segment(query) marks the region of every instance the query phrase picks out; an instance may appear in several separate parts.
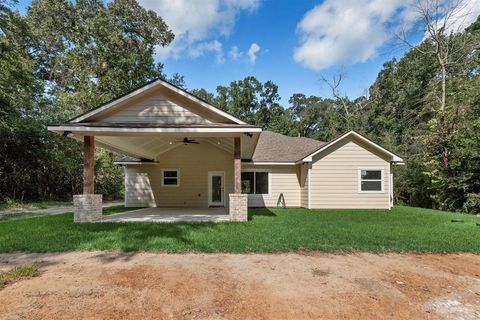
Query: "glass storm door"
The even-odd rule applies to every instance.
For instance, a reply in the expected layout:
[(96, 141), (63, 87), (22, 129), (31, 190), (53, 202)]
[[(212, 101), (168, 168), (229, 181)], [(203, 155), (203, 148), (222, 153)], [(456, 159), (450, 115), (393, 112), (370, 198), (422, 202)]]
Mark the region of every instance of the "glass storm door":
[(209, 186), (209, 206), (224, 206), (224, 172), (208, 172)]

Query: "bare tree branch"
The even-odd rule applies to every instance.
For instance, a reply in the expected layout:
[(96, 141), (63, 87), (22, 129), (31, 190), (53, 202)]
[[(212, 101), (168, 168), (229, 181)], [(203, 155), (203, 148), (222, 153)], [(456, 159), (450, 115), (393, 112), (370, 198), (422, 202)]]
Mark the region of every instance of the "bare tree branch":
[[(395, 38), (415, 50), (424, 55), (433, 55), (438, 63), (441, 75), (441, 96), (439, 100), (440, 105), (439, 109), (443, 111), (446, 106), (446, 82), (448, 74), (447, 66), (459, 63), (468, 53), (471, 48), (466, 37), (461, 41), (453, 36), (456, 32), (460, 31), (462, 26), (461, 22), (471, 13), (466, 10), (466, 0), (418, 0), (411, 7), (416, 11), (419, 21), (423, 27), (426, 38), (430, 40), (433, 50), (424, 49), (419, 45), (412, 44), (408, 39), (409, 33), (403, 28)], [(460, 42), (458, 47), (455, 42)]]
[(332, 96), (342, 105), (345, 112), (347, 119), (350, 115), (348, 108), (347, 98), (341, 95), (339, 89), (342, 81), (346, 75), (345, 71), (341, 71), (333, 76), (331, 80), (327, 79), (323, 74), (320, 74), (320, 79), (323, 83), (327, 84), (330, 88), (332, 93)]

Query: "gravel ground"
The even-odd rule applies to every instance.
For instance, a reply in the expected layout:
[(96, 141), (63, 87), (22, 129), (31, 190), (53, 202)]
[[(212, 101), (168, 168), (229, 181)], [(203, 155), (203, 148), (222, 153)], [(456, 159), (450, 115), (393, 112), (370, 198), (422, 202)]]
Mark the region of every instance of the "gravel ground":
[(313, 252), (277, 254), (177, 254), (98, 252), (74, 252), (54, 254), (0, 254), (0, 270), (6, 270), (16, 265), (33, 262), (39, 263), (42, 273), (39, 277), (14, 283), (0, 291), (0, 319), (6, 319), (315, 319), (480, 319), (480, 255), (468, 254), (379, 254), (360, 253), (344, 254), (329, 254)]

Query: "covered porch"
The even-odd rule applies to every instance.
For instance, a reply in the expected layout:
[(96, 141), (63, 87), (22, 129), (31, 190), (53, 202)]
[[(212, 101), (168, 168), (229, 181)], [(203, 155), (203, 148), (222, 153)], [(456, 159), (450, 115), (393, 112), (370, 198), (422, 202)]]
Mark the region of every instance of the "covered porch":
[[(247, 195), (241, 194), (241, 162), (254, 148), (259, 134), (249, 132), (258, 130), (248, 126), (241, 128), (223, 128), (219, 133), (218, 126), (197, 128), (176, 127), (174, 133), (171, 126), (156, 126), (150, 131), (137, 132), (135, 128), (128, 127), (122, 124), (121, 129), (111, 124), (107, 131), (97, 131), (98, 126), (78, 125), (58, 128), (63, 134), (83, 142), (83, 194), (74, 196), (75, 222), (130, 222), (223, 221), (247, 221)], [(101, 216), (102, 195), (95, 194), (95, 184), (94, 159), (96, 147), (101, 147), (122, 154), (137, 158), (137, 162), (129, 161), (117, 164), (124, 166), (125, 172), (125, 207), (131, 207), (132, 211), (110, 216)], [(142, 209), (135, 208), (150, 207)]]
[[(126, 207), (191, 208), (205, 208), (221, 207), (227, 210), (231, 221), (247, 221), (247, 195), (241, 194), (241, 159), (251, 159), (262, 128), (247, 124), (247, 123), (170, 83), (161, 79), (157, 79), (72, 119), (63, 124), (48, 126), (49, 130), (83, 142), (83, 194), (74, 196), (75, 212), (75, 222), (102, 221), (101, 207), (102, 196), (95, 193), (94, 153), (97, 146), (139, 160), (120, 164), (125, 167)], [(147, 219), (153, 209), (144, 214), (141, 219)]]

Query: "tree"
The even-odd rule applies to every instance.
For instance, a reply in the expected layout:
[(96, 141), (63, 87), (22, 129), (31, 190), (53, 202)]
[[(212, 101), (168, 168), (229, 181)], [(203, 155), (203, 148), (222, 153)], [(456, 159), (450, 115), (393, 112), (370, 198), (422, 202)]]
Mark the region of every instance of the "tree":
[(303, 94), (299, 93), (295, 93), (290, 97), (289, 102), (291, 106), (290, 111), (294, 119), (297, 124), (298, 129), (298, 133), (302, 136), (307, 137), (314, 137), (318, 134), (320, 129), (319, 125), (321, 121), (322, 117), (322, 111), (320, 105), (323, 101), (321, 98), (314, 96), (307, 97)]
[(463, 28), (462, 22), (466, 15), (472, 14), (469, 12), (464, 12), (466, 8), (466, 0), (417, 0), (413, 7), (417, 14), (418, 23), (420, 24), (420, 29), (426, 36), (426, 42), (430, 45), (422, 46), (413, 45), (409, 40), (405, 32), (398, 37), (411, 48), (423, 54), (435, 57), (437, 63), (440, 70), (441, 88), (441, 94), (439, 100), (439, 110), (445, 110), (446, 104), (447, 86), (448, 68), (460, 62), (463, 57), (475, 47), (466, 33), (460, 33)]
[(168, 81), (176, 86), (185, 90), (187, 89), (184, 76), (179, 74), (180, 73), (174, 73), (168, 80)]
[(215, 98), (214, 94), (207, 91), (206, 89), (202, 88), (200, 89), (194, 89), (190, 92), (194, 95), (206, 101), (211, 104), (215, 105)]
[(30, 45), (32, 56), (36, 62), (35, 70), (37, 77), (48, 84), (46, 95), (52, 97), (64, 119), (86, 111), (102, 103), (156, 78), (163, 76), (161, 64), (155, 63), (153, 55), (155, 46), (167, 46), (173, 39), (173, 34), (163, 20), (155, 12), (146, 10), (138, 4), (136, 0), (114, 0), (105, 5), (102, 0), (80, 0), (73, 2), (66, 0), (53, 1), (43, 0), (34, 0), (27, 12), (26, 19), (33, 34)]
[(255, 112), (260, 108), (259, 99), (259, 95), (262, 90), (262, 85), (254, 76), (249, 76), (242, 80), (232, 81), (228, 87), (220, 86), (216, 87), (217, 95), (216, 101), (221, 108), (228, 111), (246, 122), (254, 124), (255, 122)]
[(446, 64), (446, 101), (443, 111), (438, 96), (438, 83), (443, 78), (436, 54), (424, 54), (436, 51), (434, 42), (428, 38), (416, 47), (411, 49), (401, 60), (387, 62), (370, 89), (371, 104), (363, 111), (362, 121), (369, 135), (374, 137), (388, 148), (403, 155), (407, 162), (406, 168), (396, 168), (397, 175), (395, 188), (400, 199), (410, 204), (452, 210), (463, 210), (475, 213), (480, 208), (478, 174), (480, 164), (477, 147), (479, 143), (477, 130), (479, 93), (474, 88), (479, 86), (479, 62), (477, 46), (464, 46), (466, 39), (471, 44), (479, 43), (478, 21), (463, 32), (449, 34), (449, 42), (452, 48), (463, 48), (464, 52), (451, 50), (448, 56), (454, 63)]
[[(5, 1), (0, 0), (0, 91), (0, 182), (0, 200), (11, 198), (23, 200), (52, 199), (69, 199), (71, 195), (79, 192), (81, 185), (81, 149), (78, 143), (46, 131), (46, 124), (62, 122), (74, 115), (92, 108), (103, 102), (162, 75), (162, 65), (154, 62), (154, 50), (157, 45), (166, 46), (173, 40), (173, 34), (161, 18), (152, 11), (145, 10), (134, 0), (115, 0), (105, 4), (100, 0), (56, 1), (34, 0), (24, 16), (11, 10)], [(112, 153), (101, 151), (96, 154), (96, 186), (107, 198), (120, 196), (123, 178), (121, 170), (112, 163)]]

